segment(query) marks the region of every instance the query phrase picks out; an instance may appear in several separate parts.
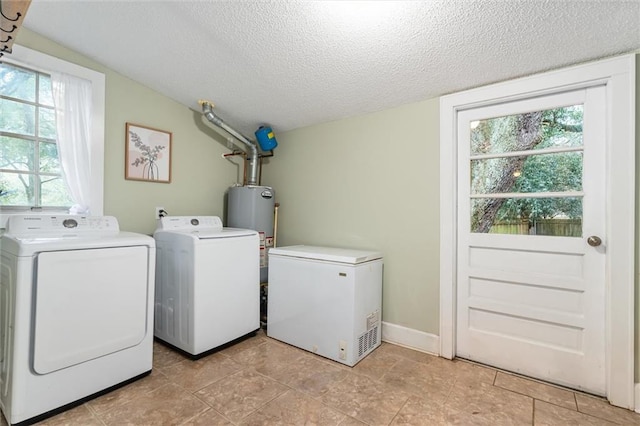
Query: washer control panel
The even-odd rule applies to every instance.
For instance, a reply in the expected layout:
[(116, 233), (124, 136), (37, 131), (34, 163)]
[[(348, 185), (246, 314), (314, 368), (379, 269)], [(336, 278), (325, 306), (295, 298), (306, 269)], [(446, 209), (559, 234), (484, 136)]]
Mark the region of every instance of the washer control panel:
[(222, 230), (223, 226), (221, 219), (216, 216), (166, 216), (159, 219), (158, 222), (157, 230), (189, 231), (214, 230)]

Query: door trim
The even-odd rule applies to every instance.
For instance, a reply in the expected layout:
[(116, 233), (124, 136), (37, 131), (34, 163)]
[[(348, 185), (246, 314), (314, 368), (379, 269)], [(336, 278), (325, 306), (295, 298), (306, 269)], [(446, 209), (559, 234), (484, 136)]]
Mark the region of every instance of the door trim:
[(451, 359), (455, 356), (456, 324), (457, 202), (457, 116), (459, 111), (484, 106), (605, 84), (607, 101), (606, 132), (607, 136), (606, 159), (607, 192), (606, 225), (607, 246), (605, 280), (606, 292), (605, 313), (607, 397), (612, 404), (634, 410), (634, 377), (635, 239), (636, 235), (635, 218), (635, 55), (631, 54), (505, 82), (444, 96), (440, 101), (440, 338), (440, 356)]

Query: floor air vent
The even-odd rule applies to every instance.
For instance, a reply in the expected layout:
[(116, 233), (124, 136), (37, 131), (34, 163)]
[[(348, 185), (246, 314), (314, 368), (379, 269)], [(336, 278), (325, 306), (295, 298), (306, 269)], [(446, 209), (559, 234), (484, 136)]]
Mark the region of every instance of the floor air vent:
[(360, 358), (365, 354), (371, 349), (374, 348), (377, 341), (378, 333), (378, 326), (376, 326), (371, 329), (360, 336), (358, 340), (358, 358)]

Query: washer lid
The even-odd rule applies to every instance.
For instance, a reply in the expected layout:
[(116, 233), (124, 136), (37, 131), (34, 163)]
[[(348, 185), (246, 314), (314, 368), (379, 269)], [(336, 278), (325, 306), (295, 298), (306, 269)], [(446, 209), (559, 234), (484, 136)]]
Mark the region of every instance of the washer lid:
[(383, 255), (379, 252), (349, 249), (328, 247), (299, 245), (293, 246), (273, 248), (269, 250), (269, 256), (274, 255), (318, 260), (352, 264), (357, 264), (374, 260), (381, 259)]
[(187, 232), (190, 234), (200, 239), (206, 239), (227, 238), (247, 236), (257, 235), (258, 233), (254, 230), (235, 228), (222, 228), (221, 230), (217, 230), (205, 229), (198, 231), (193, 231)]
[(200, 239), (229, 238), (242, 236), (257, 235), (257, 232), (253, 230), (236, 228), (223, 228), (221, 219), (216, 216), (166, 216), (158, 220), (157, 227), (153, 237), (160, 237), (179, 234), (180, 235), (186, 235)]

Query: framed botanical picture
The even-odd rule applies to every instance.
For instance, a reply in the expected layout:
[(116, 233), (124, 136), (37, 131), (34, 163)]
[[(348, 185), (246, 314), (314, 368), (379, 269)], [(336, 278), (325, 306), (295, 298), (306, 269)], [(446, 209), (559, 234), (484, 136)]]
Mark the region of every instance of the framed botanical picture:
[(126, 123), (125, 148), (125, 179), (164, 183), (171, 183), (171, 153), (172, 133), (136, 124)]

